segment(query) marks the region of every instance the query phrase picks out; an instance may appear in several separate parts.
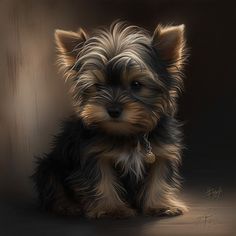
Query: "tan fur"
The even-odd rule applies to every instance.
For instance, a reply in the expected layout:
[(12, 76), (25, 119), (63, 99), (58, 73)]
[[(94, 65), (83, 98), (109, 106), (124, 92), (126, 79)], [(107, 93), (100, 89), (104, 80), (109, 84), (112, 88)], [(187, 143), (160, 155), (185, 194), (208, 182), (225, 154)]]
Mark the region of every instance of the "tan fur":
[(80, 28), (77, 32), (60, 30), (59, 29), (55, 30), (55, 41), (57, 48), (58, 54), (58, 58), (57, 62), (59, 65), (60, 70), (62, 70), (67, 80), (70, 77), (74, 76), (76, 74), (74, 70), (72, 68), (76, 60), (77, 55), (82, 45), (86, 40), (87, 36), (83, 29)]
[(78, 112), (80, 112), (80, 115), (88, 125), (101, 122), (102, 121), (107, 120), (109, 116), (108, 115), (106, 112), (105, 108), (96, 104), (87, 104), (86, 106), (81, 109), (83, 110)]
[(158, 214), (162, 213), (163, 209), (167, 210), (169, 215), (173, 215), (182, 213), (186, 212), (188, 208), (186, 206), (183, 202), (178, 199), (177, 194), (178, 190), (178, 186), (173, 186), (168, 184), (165, 178), (167, 175), (168, 169), (167, 160), (172, 161), (174, 165), (178, 168), (180, 161), (179, 147), (172, 145), (164, 145), (160, 146), (153, 146), (153, 151), (157, 157), (157, 161), (152, 165), (145, 184), (144, 188), (140, 192), (139, 201), (143, 201), (143, 212), (146, 214)]
[[(140, 107), (140, 105), (134, 102), (132, 104), (131, 102), (126, 104), (125, 103), (124, 110), (123, 119), (129, 123), (132, 124), (140, 124), (140, 130), (142, 126), (146, 131), (152, 130), (155, 126), (157, 121), (156, 122), (156, 117), (151, 116), (150, 113), (147, 112), (145, 107)], [(141, 121), (143, 122), (140, 122)]]
[[(153, 36), (141, 28), (120, 23), (112, 24), (109, 30), (103, 29), (95, 31), (89, 39), (82, 29), (76, 32), (56, 30), (55, 36), (58, 52), (58, 62), (66, 77), (71, 83), (70, 91), (73, 96), (73, 102), (75, 113), (89, 132), (93, 130), (91, 141), (87, 140), (79, 152), (82, 159), (89, 162), (91, 157), (96, 158), (96, 173), (90, 186), (90, 178), (84, 192), (89, 191), (93, 194), (88, 201), (83, 199), (86, 203), (84, 209), (86, 216), (92, 218), (98, 218), (106, 216), (124, 217), (134, 215), (135, 212), (122, 197), (127, 196), (126, 201), (130, 201), (127, 193), (130, 189), (126, 189), (121, 184), (124, 179), (117, 179), (124, 176), (136, 181), (134, 184), (143, 184), (134, 200), (138, 203), (137, 207), (142, 209), (145, 214), (160, 214), (164, 208), (165, 214), (174, 215), (185, 212), (187, 208), (176, 196), (179, 186), (166, 180), (169, 173), (169, 163), (176, 171), (181, 161), (181, 144), (177, 141), (178, 135), (165, 127), (165, 125), (178, 131), (178, 126), (161, 123), (162, 118), (173, 118), (177, 109), (176, 100), (183, 86), (182, 76), (181, 72), (186, 56), (184, 33), (184, 26), (170, 26), (164, 27), (160, 25), (156, 28)], [(152, 164), (145, 162), (145, 158), (148, 153), (147, 147), (148, 141), (144, 141), (144, 136), (156, 132), (150, 141), (152, 150), (157, 160)], [(75, 194), (82, 190), (76, 181), (70, 185)], [(170, 135), (177, 138), (166, 138), (161, 132), (158, 137), (158, 131), (160, 127), (166, 132), (170, 131)], [(110, 107), (118, 107), (118, 116), (111, 114)], [(174, 172), (170, 179), (174, 182), (176, 176)], [(138, 82), (138, 88), (133, 86), (134, 82)], [(159, 122), (164, 125), (158, 127)], [(90, 187), (95, 191), (90, 191)]]
[(135, 214), (134, 210), (130, 209), (127, 205), (127, 204), (123, 202), (119, 196), (121, 192), (125, 191), (119, 184), (116, 179), (113, 172), (111, 164), (108, 160), (101, 160), (100, 163), (101, 179), (97, 186), (96, 187), (96, 196), (97, 200), (96, 200), (95, 204), (91, 204), (86, 213), (86, 215), (90, 218), (98, 218), (112, 215), (118, 217), (122, 214), (122, 217), (127, 216), (127, 217)]
[(171, 106), (171, 110), (175, 112), (176, 104), (175, 104), (179, 93), (182, 92), (183, 86), (182, 74), (182, 70), (188, 56), (187, 50), (185, 46), (186, 44), (184, 35), (185, 25), (173, 26), (166, 26), (158, 25), (153, 35), (153, 41), (155, 46), (163, 58), (172, 62), (167, 69), (168, 69), (169, 73), (175, 75), (175, 79), (179, 87), (172, 88), (169, 92), (170, 98), (169, 105)]
[[(157, 118), (155, 114), (151, 114), (145, 111), (147, 109), (144, 107), (140, 107), (139, 103), (131, 102), (126, 102), (123, 108), (124, 110), (121, 117), (115, 121), (110, 120), (109, 116), (106, 111), (105, 107), (100, 105), (91, 103), (83, 107), (82, 110), (78, 110), (78, 112), (83, 119), (87, 125), (93, 124), (100, 124), (101, 127), (104, 127), (104, 130), (109, 131), (113, 133), (116, 132), (126, 134), (134, 133), (140, 130), (144, 130), (148, 131), (154, 128), (157, 122)], [(142, 122), (139, 121), (142, 120)]]
[(154, 33), (153, 38), (154, 43), (156, 47), (159, 51), (164, 59), (167, 60), (173, 60), (177, 62), (178, 63), (174, 65), (177, 66), (181, 66), (181, 59), (185, 57), (183, 57), (185, 41), (184, 40), (184, 25), (174, 26), (168, 26), (164, 27), (160, 25), (158, 25)]

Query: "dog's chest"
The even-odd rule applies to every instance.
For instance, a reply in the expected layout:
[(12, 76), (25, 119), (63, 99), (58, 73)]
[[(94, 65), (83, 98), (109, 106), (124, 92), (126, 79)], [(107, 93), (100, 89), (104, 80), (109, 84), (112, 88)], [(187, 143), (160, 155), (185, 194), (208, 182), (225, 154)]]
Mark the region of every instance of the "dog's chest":
[(130, 174), (134, 176), (137, 180), (141, 180), (143, 178), (145, 171), (145, 154), (141, 148), (139, 147), (135, 147), (137, 148), (128, 149), (124, 151), (120, 151), (120, 152), (117, 157), (115, 157), (114, 163), (115, 167), (119, 167), (119, 169), (121, 173), (121, 175), (126, 176), (124, 175)]

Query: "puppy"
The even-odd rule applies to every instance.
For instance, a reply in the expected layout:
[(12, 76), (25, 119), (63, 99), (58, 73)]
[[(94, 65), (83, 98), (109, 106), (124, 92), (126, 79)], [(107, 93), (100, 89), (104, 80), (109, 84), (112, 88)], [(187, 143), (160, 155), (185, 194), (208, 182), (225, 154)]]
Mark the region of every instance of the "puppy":
[(82, 214), (89, 218), (112, 217), (126, 217), (133, 216), (138, 212), (147, 215), (168, 215), (172, 216), (181, 214), (187, 210), (186, 206), (177, 196), (177, 191), (180, 186), (178, 167), (181, 162), (181, 134), (180, 125), (175, 118), (177, 107), (176, 101), (183, 87), (182, 69), (186, 56), (184, 32), (184, 25), (163, 27), (159, 24), (152, 35), (140, 27), (127, 25), (123, 22), (115, 22), (108, 28), (102, 28), (95, 30), (89, 37), (81, 28), (77, 32), (58, 30), (54, 31), (58, 54), (59, 67), (64, 71), (64, 76), (70, 85), (74, 106), (74, 115), (63, 123), (61, 131), (55, 138), (51, 152), (38, 159), (33, 179), (42, 206), (47, 209), (60, 214), (73, 215), (78, 215)]

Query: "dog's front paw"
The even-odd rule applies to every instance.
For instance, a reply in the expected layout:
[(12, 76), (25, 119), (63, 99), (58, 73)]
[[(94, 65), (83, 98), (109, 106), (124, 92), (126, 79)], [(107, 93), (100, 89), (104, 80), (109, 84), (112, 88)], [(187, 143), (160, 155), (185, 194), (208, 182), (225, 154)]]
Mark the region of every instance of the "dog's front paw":
[(86, 215), (89, 218), (115, 218), (120, 219), (132, 217), (136, 215), (136, 211), (133, 209), (126, 207), (121, 207), (113, 209), (105, 208), (96, 208), (88, 212)]
[(162, 217), (167, 216), (175, 216), (182, 215), (183, 213), (183, 211), (181, 209), (177, 208), (151, 208), (145, 211), (146, 216), (147, 215), (154, 216), (158, 216)]
[(150, 207), (144, 210), (144, 214), (152, 216), (158, 216), (162, 217), (167, 216), (176, 216), (181, 215), (189, 210), (187, 208), (185, 205), (181, 205), (179, 206), (161, 207), (162, 206), (154, 207)]

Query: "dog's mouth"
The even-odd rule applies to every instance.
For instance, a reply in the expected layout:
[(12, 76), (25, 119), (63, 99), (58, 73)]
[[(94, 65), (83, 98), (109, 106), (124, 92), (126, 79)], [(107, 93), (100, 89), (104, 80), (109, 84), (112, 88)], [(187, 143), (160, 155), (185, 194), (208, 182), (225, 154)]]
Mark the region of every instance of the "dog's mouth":
[(125, 135), (123, 136), (134, 134), (141, 133), (143, 132), (144, 134), (147, 130), (147, 126), (146, 128), (142, 123), (143, 122), (137, 123), (131, 123), (127, 121), (123, 120), (119, 118), (115, 119), (113, 118), (108, 120), (100, 122), (99, 121), (98, 127), (100, 128), (107, 133), (117, 135)]
[(119, 118), (111, 118), (106, 121), (103, 122), (111, 122), (112, 123), (113, 122), (115, 124), (121, 123), (125, 123), (125, 121), (123, 119)]
[(84, 107), (80, 114), (80, 116), (88, 126), (99, 128), (107, 133), (127, 135), (140, 133), (144, 133), (148, 132), (152, 130), (156, 124), (156, 118), (149, 115), (148, 111), (144, 111), (139, 109), (123, 109), (122, 112), (115, 110), (110, 110), (110, 112), (104, 109), (104, 107), (92, 104), (93, 105), (89, 104)]
[(115, 119), (113, 118), (106, 121), (102, 122), (101, 122), (99, 126), (105, 131), (108, 133), (119, 134), (128, 134), (133, 132), (133, 130), (132, 125), (127, 122), (124, 121), (120, 119)]

